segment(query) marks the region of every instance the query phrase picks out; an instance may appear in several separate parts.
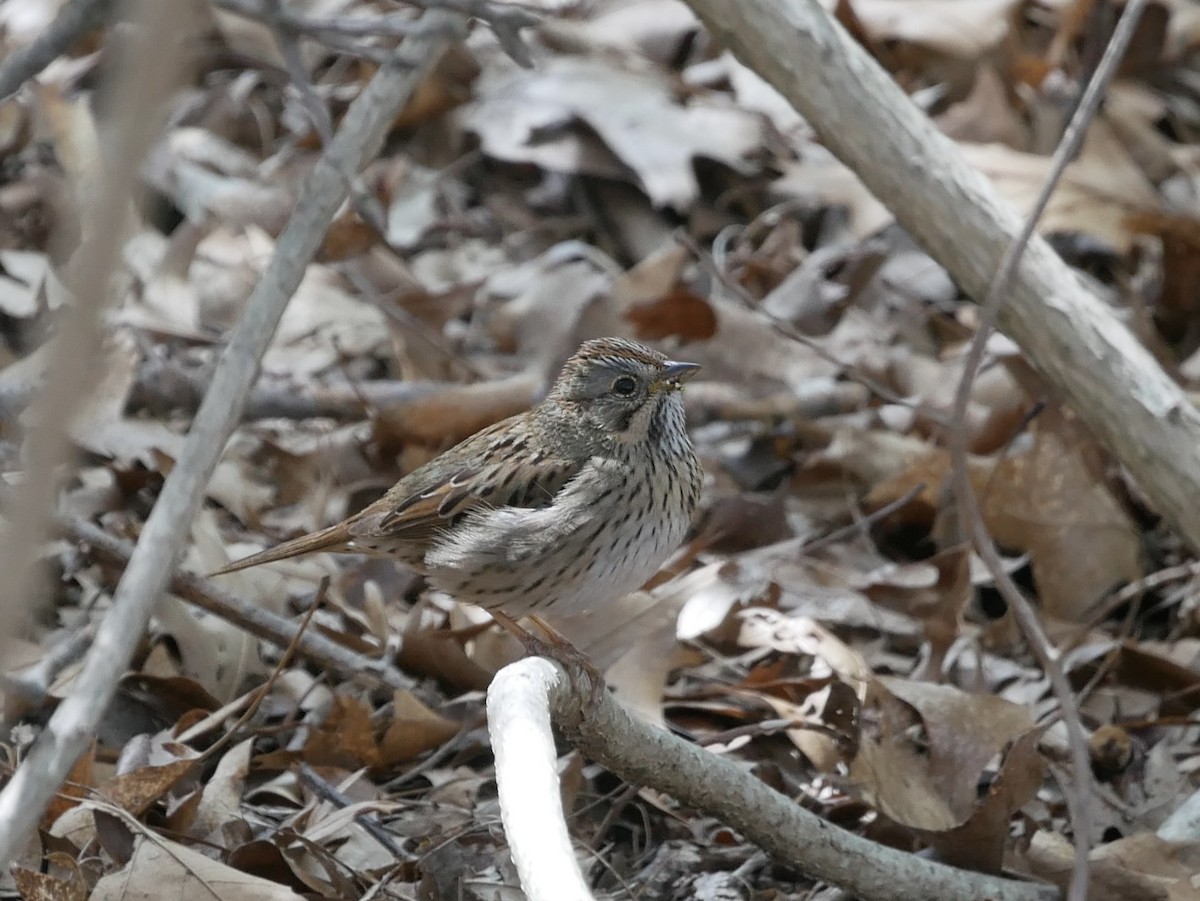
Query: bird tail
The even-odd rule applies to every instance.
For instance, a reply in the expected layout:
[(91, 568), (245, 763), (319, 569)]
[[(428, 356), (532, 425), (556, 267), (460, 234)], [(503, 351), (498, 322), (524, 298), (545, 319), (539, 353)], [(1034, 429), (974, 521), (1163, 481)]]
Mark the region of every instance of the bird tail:
[(352, 549), (345, 523), (339, 523), (321, 530), (301, 536), (231, 563), (209, 574), (215, 576), (235, 572), (264, 564), (320, 551), (334, 552)]

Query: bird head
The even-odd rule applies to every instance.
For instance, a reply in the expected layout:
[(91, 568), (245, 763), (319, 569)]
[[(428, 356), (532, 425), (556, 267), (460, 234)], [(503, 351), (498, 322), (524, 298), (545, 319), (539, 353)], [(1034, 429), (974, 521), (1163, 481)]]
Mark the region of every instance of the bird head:
[(635, 342), (617, 338), (602, 338), (586, 341), (566, 363), (543, 405), (567, 410), (611, 441), (628, 444), (654, 439), (670, 429), (683, 430), (683, 407), (680, 394), (683, 385), (700, 367), (693, 363), (672, 361), (657, 351)]

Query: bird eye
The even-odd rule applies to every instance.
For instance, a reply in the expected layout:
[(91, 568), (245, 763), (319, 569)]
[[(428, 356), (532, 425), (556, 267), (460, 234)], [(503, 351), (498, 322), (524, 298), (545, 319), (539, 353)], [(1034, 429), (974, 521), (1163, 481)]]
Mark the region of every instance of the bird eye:
[(626, 397), (632, 396), (637, 391), (637, 382), (633, 377), (627, 376), (621, 376), (614, 381), (611, 389), (613, 393), (619, 396)]

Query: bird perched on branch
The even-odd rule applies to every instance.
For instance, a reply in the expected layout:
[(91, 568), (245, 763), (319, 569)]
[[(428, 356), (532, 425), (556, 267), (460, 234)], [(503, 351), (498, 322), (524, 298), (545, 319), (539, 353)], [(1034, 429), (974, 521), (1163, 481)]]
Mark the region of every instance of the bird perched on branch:
[(644, 585), (682, 541), (699, 498), (703, 474), (686, 429), (681, 386), (699, 368), (696, 364), (672, 361), (651, 348), (625, 339), (605, 338), (586, 341), (567, 362), (546, 398), (530, 410), (487, 427), (404, 477), (380, 499), (343, 521), (230, 564), (216, 575), (317, 551), (358, 553), (392, 558), (424, 574), (435, 588), (492, 612), (497, 621), (526, 640), (514, 621), (526, 615), (594, 610)]

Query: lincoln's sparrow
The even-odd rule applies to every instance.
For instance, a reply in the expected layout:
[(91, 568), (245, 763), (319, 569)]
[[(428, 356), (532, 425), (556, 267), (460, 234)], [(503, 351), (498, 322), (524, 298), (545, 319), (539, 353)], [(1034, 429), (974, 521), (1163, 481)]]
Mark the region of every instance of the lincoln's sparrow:
[(589, 611), (642, 586), (683, 539), (701, 491), (702, 472), (685, 427), (680, 385), (699, 368), (696, 364), (673, 362), (648, 347), (620, 338), (588, 340), (566, 364), (546, 399), (530, 410), (488, 427), (404, 477), (381, 498), (349, 519), (233, 563), (219, 572), (229, 572), (314, 551), (355, 552), (393, 558), (425, 574), (431, 583), (459, 600), (489, 608), (504, 625), (530, 613)]

